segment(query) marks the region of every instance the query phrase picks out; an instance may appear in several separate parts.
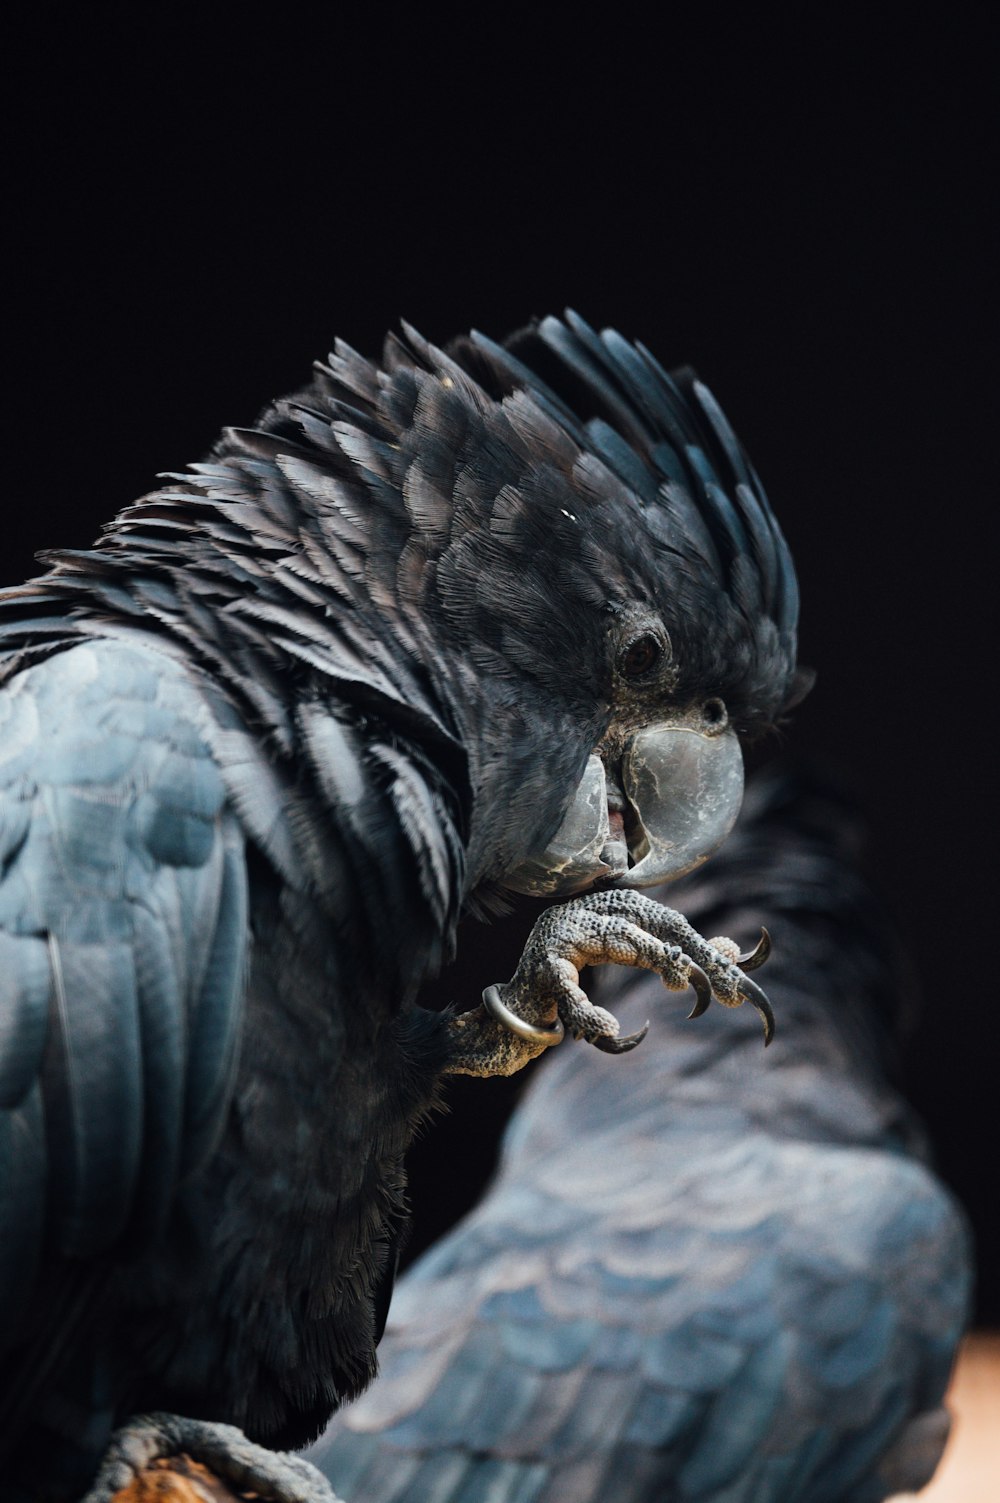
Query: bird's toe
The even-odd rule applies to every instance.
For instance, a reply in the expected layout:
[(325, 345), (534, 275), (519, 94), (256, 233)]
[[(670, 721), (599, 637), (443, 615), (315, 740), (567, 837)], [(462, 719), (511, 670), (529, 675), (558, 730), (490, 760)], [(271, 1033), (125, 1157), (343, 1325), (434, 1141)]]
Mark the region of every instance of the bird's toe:
[(145, 1503), (154, 1498), (176, 1503), (202, 1503), (207, 1497), (214, 1503), (228, 1503), (249, 1495), (268, 1499), (270, 1503), (340, 1503), (330, 1484), (316, 1468), (295, 1455), (271, 1451), (249, 1441), (242, 1431), (233, 1426), (190, 1419), (178, 1415), (161, 1413), (136, 1417), (114, 1435), (93, 1485), (80, 1503)]

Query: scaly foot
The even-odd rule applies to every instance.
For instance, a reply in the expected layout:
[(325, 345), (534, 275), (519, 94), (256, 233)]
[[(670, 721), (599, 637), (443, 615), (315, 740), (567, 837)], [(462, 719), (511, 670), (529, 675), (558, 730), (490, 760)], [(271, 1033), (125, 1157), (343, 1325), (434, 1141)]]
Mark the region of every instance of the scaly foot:
[(713, 997), (728, 1008), (749, 1000), (762, 1015), (766, 1045), (773, 1038), (774, 1020), (766, 995), (745, 973), (766, 961), (771, 943), (765, 930), (756, 950), (742, 956), (736, 943), (722, 936), (704, 940), (680, 914), (632, 890), (614, 890), (584, 895), (547, 911), (535, 924), (512, 980), (486, 989), (481, 1007), (451, 1020), (457, 1056), (449, 1072), (479, 1075), (511, 1074), (569, 1032), (612, 1054), (625, 1052), (639, 1044), (649, 1026), (623, 1039), (615, 1016), (592, 1004), (579, 985), (579, 970), (586, 965), (614, 963), (657, 971), (670, 991), (693, 987), (697, 998), (690, 1016), (703, 1014)]
[(159, 1413), (136, 1417), (114, 1435), (94, 1483), (81, 1503), (146, 1503), (150, 1499), (191, 1500), (253, 1497), (263, 1503), (340, 1503), (331, 1486), (315, 1467), (294, 1455), (271, 1451), (250, 1442), (241, 1430), (233, 1426), (194, 1420), (171, 1414)]

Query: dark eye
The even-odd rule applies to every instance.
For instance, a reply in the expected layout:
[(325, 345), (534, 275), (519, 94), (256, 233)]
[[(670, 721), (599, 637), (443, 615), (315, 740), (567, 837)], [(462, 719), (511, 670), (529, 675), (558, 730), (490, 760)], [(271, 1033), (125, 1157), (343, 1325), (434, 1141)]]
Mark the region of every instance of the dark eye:
[(648, 673), (660, 658), (662, 650), (661, 644), (657, 637), (651, 634), (643, 634), (630, 643), (623, 653), (620, 662), (620, 669), (623, 676), (628, 679), (636, 679)]

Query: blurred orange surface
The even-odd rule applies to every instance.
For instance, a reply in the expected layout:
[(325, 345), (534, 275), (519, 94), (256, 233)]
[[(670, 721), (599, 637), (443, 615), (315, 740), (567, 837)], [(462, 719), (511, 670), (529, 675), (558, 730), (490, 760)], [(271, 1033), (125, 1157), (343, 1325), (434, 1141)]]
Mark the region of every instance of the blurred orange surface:
[(919, 1503), (1000, 1503), (1000, 1333), (979, 1332), (968, 1336), (962, 1346), (947, 1401), (953, 1417), (953, 1428), (940, 1466), (931, 1483), (919, 1493), (905, 1496), (919, 1499)]

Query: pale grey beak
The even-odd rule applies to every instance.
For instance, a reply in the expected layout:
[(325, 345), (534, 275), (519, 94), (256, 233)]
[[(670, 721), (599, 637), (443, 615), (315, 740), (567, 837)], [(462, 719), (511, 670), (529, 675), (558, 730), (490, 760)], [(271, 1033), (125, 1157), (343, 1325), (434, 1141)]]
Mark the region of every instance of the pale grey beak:
[(733, 827), (742, 802), (744, 783), (742, 755), (738, 738), (731, 728), (714, 735), (686, 727), (659, 725), (638, 732), (629, 742), (622, 763), (623, 790), (637, 817), (641, 833), (630, 842), (629, 854), (634, 864), (612, 884), (617, 887), (642, 888), (675, 879), (699, 866), (721, 845)]
[(516, 891), (536, 896), (556, 893), (567, 894), (582, 890), (600, 879), (616, 878), (628, 869), (628, 851), (624, 839), (613, 840), (611, 835), (606, 777), (602, 760), (596, 754), (590, 756), (569, 808), (559, 828), (543, 851), (523, 863), (504, 879), (504, 885)]
[(623, 797), (609, 789), (603, 760), (596, 753), (590, 757), (563, 822), (546, 847), (505, 878), (505, 886), (529, 895), (568, 895), (596, 884), (636, 889), (669, 881), (697, 867), (723, 842), (735, 822), (742, 801), (743, 769), (739, 740), (731, 729), (706, 731), (678, 723), (661, 723), (636, 732), (627, 743), (619, 768)]

